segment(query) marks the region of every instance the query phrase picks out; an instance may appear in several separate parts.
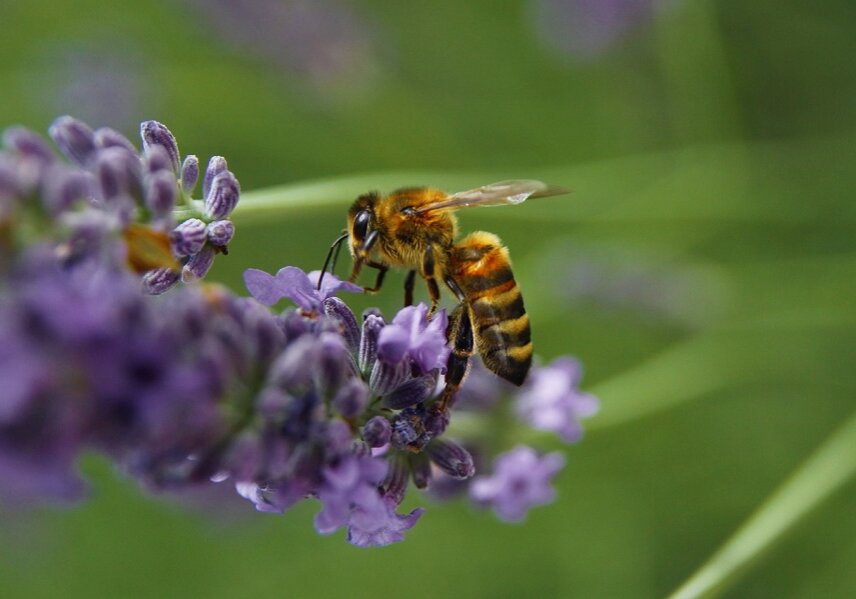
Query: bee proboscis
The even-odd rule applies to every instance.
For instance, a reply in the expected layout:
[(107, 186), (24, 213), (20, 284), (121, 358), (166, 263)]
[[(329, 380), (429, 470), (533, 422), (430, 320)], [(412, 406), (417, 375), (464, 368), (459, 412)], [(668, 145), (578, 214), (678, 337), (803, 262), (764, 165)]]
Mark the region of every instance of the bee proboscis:
[(529, 198), (558, 195), (568, 191), (536, 180), (508, 180), (453, 194), (426, 187), (402, 188), (384, 197), (374, 192), (359, 196), (348, 211), (347, 228), (330, 249), (321, 276), (343, 240), (348, 239), (353, 262), (350, 280), (355, 281), (365, 265), (378, 271), (375, 283), (367, 292), (376, 292), (381, 288), (386, 273), (391, 267), (408, 270), (405, 282), (405, 305), (412, 305), (416, 273), (425, 279), (432, 304), (430, 314), (436, 310), (440, 297), (439, 280), (445, 284), (461, 303), (451, 314), (448, 335), (453, 348), (447, 366), (446, 387), (439, 401), (439, 409), (445, 409), (463, 379), (470, 355), (476, 348), (488, 369), (518, 386), (523, 383), (531, 365), (532, 347), (530, 328), (521, 293), (513, 276), (508, 251), (497, 236), (489, 232), (477, 231), (456, 242), (458, 230), (455, 210), (466, 207), (518, 204)]

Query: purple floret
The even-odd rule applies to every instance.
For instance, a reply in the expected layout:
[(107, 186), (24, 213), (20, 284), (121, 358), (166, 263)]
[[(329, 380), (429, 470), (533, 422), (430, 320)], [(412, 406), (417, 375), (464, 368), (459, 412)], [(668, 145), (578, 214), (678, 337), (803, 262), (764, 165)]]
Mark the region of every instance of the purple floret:
[(522, 521), (530, 508), (551, 503), (557, 494), (551, 484), (552, 480), (564, 465), (564, 458), (560, 453), (556, 452), (541, 456), (532, 448), (520, 445), (508, 452), (497, 457), (495, 461), (494, 473), (489, 476), (480, 476), (475, 478), (470, 485), (470, 496), (476, 503), (492, 507), (499, 518), (506, 521)]
[(316, 288), (320, 271), (313, 271), (308, 274), (296, 267), (288, 266), (279, 270), (275, 276), (257, 269), (247, 269), (244, 274), (244, 282), (251, 295), (256, 299), (266, 305), (273, 305), (283, 298), (291, 299), (295, 304), (306, 312), (317, 313), (322, 311), (322, 302), (340, 291), (361, 292), (361, 288), (353, 283), (341, 281), (332, 274), (326, 274), (322, 282), (321, 290)]
[(592, 395), (581, 392), (578, 387), (582, 374), (579, 362), (572, 357), (557, 358), (550, 366), (535, 368), (530, 374), (526, 385), (517, 398), (516, 410), (519, 416), (535, 429), (555, 432), (566, 442), (571, 443), (580, 440), (583, 431), (579, 419), (596, 414), (599, 406), (597, 399)]
[(428, 308), (424, 303), (416, 306), (408, 306), (399, 311), (391, 323), (381, 330), (378, 340), (378, 359), (389, 364), (396, 364), (409, 356), (419, 368), (422, 373), (426, 373), (436, 368), (444, 369), (450, 351), (447, 345), (445, 333), (447, 322), (445, 311), (438, 312), (429, 322), (427, 318)]

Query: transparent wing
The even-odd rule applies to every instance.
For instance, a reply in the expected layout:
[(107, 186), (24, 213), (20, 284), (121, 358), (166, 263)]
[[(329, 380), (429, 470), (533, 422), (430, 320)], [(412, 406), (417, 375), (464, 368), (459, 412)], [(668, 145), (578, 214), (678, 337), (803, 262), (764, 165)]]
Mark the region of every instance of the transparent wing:
[(537, 180), (508, 180), (490, 184), (466, 191), (455, 193), (442, 200), (428, 204), (419, 208), (418, 213), (440, 210), (476, 206), (491, 206), (513, 204), (519, 204), (529, 198), (545, 197), (569, 193), (566, 189), (560, 187), (552, 186)]

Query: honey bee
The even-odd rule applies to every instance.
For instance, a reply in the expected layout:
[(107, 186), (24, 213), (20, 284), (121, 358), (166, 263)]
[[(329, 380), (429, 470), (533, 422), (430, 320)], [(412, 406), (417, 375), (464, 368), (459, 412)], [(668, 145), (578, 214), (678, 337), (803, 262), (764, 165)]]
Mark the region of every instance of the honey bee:
[(354, 262), (349, 281), (355, 282), (363, 267), (367, 266), (377, 270), (375, 284), (366, 292), (378, 292), (390, 267), (408, 270), (405, 282), (405, 305), (412, 305), (416, 273), (425, 280), (431, 301), (429, 316), (436, 311), (440, 297), (439, 280), (443, 282), (460, 302), (451, 315), (447, 333), (453, 349), (447, 365), (446, 387), (439, 404), (444, 408), (460, 384), (466, 371), (469, 358), (475, 347), (489, 370), (518, 386), (523, 383), (531, 366), (532, 348), (529, 320), (525, 310), (522, 296), (513, 275), (508, 251), (496, 235), (481, 231), (473, 232), (457, 242), (458, 228), (454, 211), (464, 207), (518, 204), (529, 198), (557, 195), (567, 191), (535, 180), (509, 180), (451, 194), (436, 189), (420, 187), (399, 189), (386, 196), (370, 193), (359, 196), (349, 209), (346, 229), (331, 247), (321, 275), (346, 238)]

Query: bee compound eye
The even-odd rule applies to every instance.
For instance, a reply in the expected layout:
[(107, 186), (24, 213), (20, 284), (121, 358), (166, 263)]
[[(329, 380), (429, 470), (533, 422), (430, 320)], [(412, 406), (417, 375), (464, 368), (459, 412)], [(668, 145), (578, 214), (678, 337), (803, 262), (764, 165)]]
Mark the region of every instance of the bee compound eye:
[(371, 217), (369, 212), (365, 210), (361, 210), (354, 219), (353, 232), (355, 238), (361, 240), (366, 237), (368, 230), (368, 226)]

